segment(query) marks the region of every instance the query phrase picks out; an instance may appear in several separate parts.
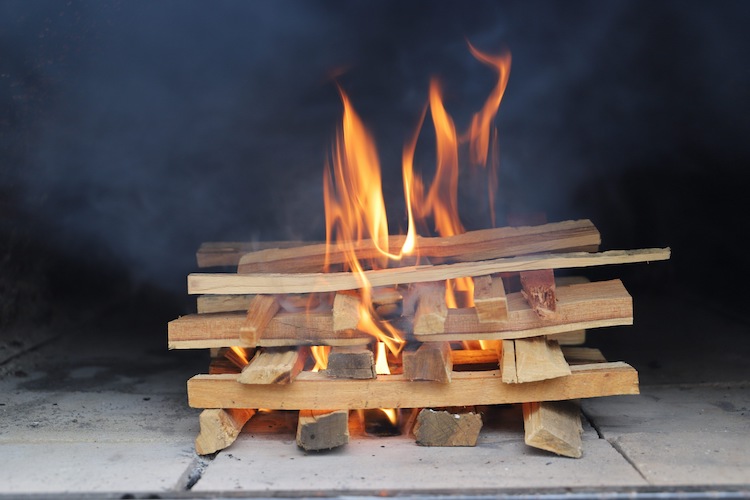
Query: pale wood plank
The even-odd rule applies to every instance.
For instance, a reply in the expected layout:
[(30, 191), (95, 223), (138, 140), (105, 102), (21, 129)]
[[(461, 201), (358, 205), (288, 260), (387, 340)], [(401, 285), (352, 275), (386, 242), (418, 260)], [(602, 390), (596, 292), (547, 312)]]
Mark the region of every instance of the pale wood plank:
[(336, 293), (333, 303), (333, 327), (334, 331), (342, 331), (356, 329), (359, 323), (360, 317), (360, 306), (361, 298), (358, 292), (352, 291), (341, 291)]
[(571, 372), (570, 368), (564, 357), (560, 348), (556, 341), (547, 340), (545, 336), (533, 338), (514, 340), (517, 383), (526, 383), (568, 376)]
[(426, 380), (444, 383), (450, 383), (451, 379), (453, 363), (451, 355), (451, 348), (449, 342), (428, 342), (420, 345), (417, 349), (413, 350), (409, 349), (402, 351), (403, 372), (405, 377), (410, 380)]
[[(489, 260), (448, 264), (417, 266), (364, 271), (364, 275), (373, 287), (410, 283), (438, 281), (446, 279), (480, 276), (503, 272), (542, 269), (558, 269), (657, 261), (669, 259), (670, 248), (655, 249), (614, 250), (598, 253), (578, 252), (540, 255), (527, 255)], [(219, 273), (192, 273), (188, 275), (188, 294), (272, 294), (328, 292), (361, 288), (361, 276), (348, 272), (329, 273), (267, 273), (245, 274)]]
[(305, 348), (267, 348), (258, 351), (237, 377), (237, 381), (243, 384), (287, 384), (293, 381), (302, 370), (309, 355), (309, 350)]
[(206, 242), (202, 243), (196, 253), (196, 260), (198, 267), (203, 268), (207, 267), (234, 266), (238, 265), (241, 257), (248, 253), (267, 249), (282, 248), (288, 248), (313, 244), (318, 242), (292, 241), (269, 241), (265, 242)]
[(480, 276), (474, 279), (474, 303), (478, 318), (480, 323), (492, 323), (507, 320), (508, 316), (508, 302), (502, 278), (498, 276)]
[(573, 366), (571, 376), (523, 384), (505, 384), (501, 382), (499, 371), (465, 372), (453, 372), (451, 384), (426, 381), (410, 381), (402, 375), (379, 375), (375, 380), (352, 380), (332, 379), (319, 372), (302, 372), (292, 384), (280, 385), (241, 385), (233, 375), (196, 375), (188, 381), (188, 402), (192, 408), (226, 408), (255, 406), (272, 409), (323, 409), (414, 408), (506, 404), (536, 401), (565, 400), (623, 394), (635, 394), (639, 393), (637, 372), (624, 362)]
[(279, 310), (280, 306), (279, 302), (276, 296), (270, 295), (256, 295), (251, 300), (246, 316), (245, 321), (239, 331), (239, 338), (244, 344), (253, 345), (257, 345), (259, 340), (268, 324)]
[(503, 340), (499, 351), (500, 367), (502, 382), (508, 384), (514, 384), (518, 383), (518, 377), (516, 368), (515, 349), (515, 342), (512, 340)]
[(419, 298), (413, 322), (413, 330), (415, 334), (438, 334), (445, 332), (445, 324), (448, 314), (448, 309), (445, 298), (446, 290), (446, 286), (445, 281), (431, 283), (425, 284), (419, 287)]

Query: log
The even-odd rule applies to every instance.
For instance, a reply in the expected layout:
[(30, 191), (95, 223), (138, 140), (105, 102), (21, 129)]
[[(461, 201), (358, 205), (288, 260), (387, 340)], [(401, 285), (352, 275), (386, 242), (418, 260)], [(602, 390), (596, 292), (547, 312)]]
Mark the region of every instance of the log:
[(328, 376), (334, 378), (367, 379), (376, 379), (375, 361), (373, 353), (367, 346), (338, 346), (332, 348), (328, 356), (328, 364), (324, 373)]
[(508, 316), (508, 302), (502, 278), (498, 276), (481, 276), (474, 279), (474, 304), (478, 318), (480, 323), (492, 323), (507, 320)]
[(239, 337), (242, 342), (249, 345), (257, 345), (259, 340), (268, 324), (278, 312), (280, 307), (279, 302), (275, 296), (269, 295), (257, 295), (252, 298), (247, 312), (245, 321), (239, 331)]
[(535, 401), (565, 400), (623, 394), (639, 394), (637, 371), (625, 362), (571, 366), (571, 376), (523, 384), (502, 384), (498, 370), (477, 372), (453, 372), (451, 384), (423, 381), (410, 381), (402, 375), (379, 375), (375, 380), (352, 380), (332, 379), (321, 373), (305, 371), (299, 374), (294, 383), (283, 385), (248, 385), (239, 383), (234, 375), (196, 375), (187, 382), (188, 402), (192, 408), (239, 408), (251, 406), (273, 409), (322, 409), (415, 408), (507, 404)]
[[(632, 324), (633, 318), (632, 299), (620, 280), (603, 281), (557, 288), (558, 314), (553, 320), (542, 320), (530, 308), (520, 293), (508, 294), (509, 316), (507, 321), (500, 323), (480, 323), (473, 308), (448, 310), (444, 334), (414, 335), (416, 340), (429, 341), (499, 340), (549, 335), (566, 331)], [(305, 345), (358, 345), (371, 343), (371, 335), (356, 331), (333, 332), (332, 313), (289, 313), (279, 312), (266, 327), (263, 337), (259, 341), (260, 346)], [(186, 315), (168, 323), (168, 345), (170, 349), (203, 348), (237, 345), (238, 331), (245, 317), (243, 313), (217, 313), (213, 314)], [(401, 325), (394, 322), (394, 326), (403, 326), (402, 331), (408, 329), (408, 324)]]
[[(656, 261), (669, 259), (670, 248), (660, 249), (614, 250), (597, 253), (579, 252), (537, 255), (527, 255), (472, 262), (460, 262), (451, 264), (427, 265), (364, 271), (363, 274), (372, 286), (382, 286), (422, 282), (441, 281), (445, 279), (480, 276), (503, 272), (542, 269), (559, 269)], [(359, 289), (363, 279), (356, 274), (348, 272), (329, 273), (267, 273), (245, 274), (217, 273), (192, 273), (188, 275), (188, 294), (274, 294), (328, 292)]]
[(540, 402), (524, 403), (523, 407), (525, 438), (525, 443), (530, 446), (552, 452), (558, 455), (575, 458), (580, 458), (582, 454), (582, 442), (581, 438), (582, 430), (579, 405), (574, 401), (556, 401), (554, 402)]
[(307, 451), (316, 451), (332, 449), (347, 444), (349, 440), (348, 415), (348, 410), (301, 410), (299, 414), (296, 438), (297, 445)]
[(403, 373), (406, 378), (410, 380), (419, 380), (434, 381), (442, 383), (450, 383), (451, 379), (453, 364), (451, 354), (451, 348), (449, 342), (427, 342), (421, 344), (418, 348), (413, 350), (409, 349), (402, 351)]
[(249, 364), (244, 367), (236, 380), (243, 384), (287, 384), (293, 381), (303, 369), (309, 353), (307, 348), (267, 348), (257, 352)]
[[(546, 251), (577, 250), (596, 251), (601, 241), (599, 232), (590, 220), (575, 220), (552, 223), (538, 226), (513, 228), (509, 227), (472, 231), (449, 237), (417, 237), (417, 246), (420, 256), (434, 262), (447, 259), (455, 261), (476, 261)], [(319, 272), (323, 270), (327, 250), (325, 243), (282, 249), (275, 248), (246, 254), (239, 260), (238, 273), (288, 272)], [(361, 260), (382, 257), (381, 253), (370, 239), (355, 245), (356, 255)], [(331, 247), (328, 251), (328, 263), (339, 264), (346, 262), (346, 252)], [(405, 235), (389, 236), (389, 248), (400, 248), (405, 240)]]
[(341, 291), (336, 293), (333, 303), (333, 330), (337, 332), (356, 329), (360, 318), (360, 306), (361, 298), (358, 292), (351, 291)]
[(541, 269), (532, 271), (524, 271), (520, 272), (520, 277), (521, 293), (535, 312), (542, 318), (552, 318), (556, 312), (556, 304), (555, 281), (554, 273), (552, 269)]
[(246, 422), (255, 414), (255, 410), (251, 409), (204, 409), (199, 416), (200, 432), (195, 441), (196, 454), (203, 455), (211, 454), (230, 446), (237, 438)]
[(446, 410), (437, 410), (425, 408), (419, 412), (413, 431), (417, 444), (423, 446), (439, 446), (444, 447), (475, 446), (482, 426), (482, 419), (480, 414), (470, 411), (451, 412)]
[(565, 359), (557, 342), (548, 340), (544, 337), (513, 340), (515, 359), (515, 377), (517, 383), (527, 383), (567, 376), (571, 374), (570, 368)]
[(448, 313), (445, 296), (446, 292), (446, 286), (445, 281), (441, 281), (419, 286), (419, 299), (414, 317), (413, 330), (415, 334), (438, 334), (445, 332), (445, 324)]

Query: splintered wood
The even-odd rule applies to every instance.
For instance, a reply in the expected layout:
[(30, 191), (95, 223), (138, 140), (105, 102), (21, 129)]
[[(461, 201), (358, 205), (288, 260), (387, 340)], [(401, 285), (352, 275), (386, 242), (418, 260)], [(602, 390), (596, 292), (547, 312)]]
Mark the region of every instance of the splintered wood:
[[(237, 272), (189, 274), (188, 293), (198, 295), (198, 312), (168, 322), (169, 349), (212, 348), (210, 371), (188, 380), (188, 405), (204, 409), (195, 449), (201, 454), (213, 453), (231, 445), (256, 409), (299, 411), (296, 443), (302, 450), (315, 451), (344, 446), (349, 440), (350, 410), (413, 409), (410, 427), (417, 444), (425, 446), (475, 446), (482, 427), (482, 414), (473, 408), (501, 405), (522, 405), (526, 444), (566, 457), (581, 457), (581, 429), (578, 399), (639, 393), (637, 371), (624, 362), (607, 362), (599, 351), (581, 346), (589, 329), (633, 324), (633, 301), (620, 279), (592, 282), (583, 276), (557, 275), (557, 270), (669, 260), (670, 248), (599, 251), (600, 234), (588, 219), (474, 231), (450, 237), (417, 238), (421, 263), (383, 269), (364, 269), (361, 274), (345, 271), (346, 254), (323, 244), (296, 242), (246, 243), (204, 243), (197, 253), (199, 267), (235, 266)], [(401, 335), (382, 372), (373, 334), (362, 331), (375, 314), (381, 327)], [(379, 249), (369, 240), (354, 245), (359, 259), (377, 257)], [(453, 290), (453, 280), (472, 278), (472, 292)], [(388, 243), (395, 249), (403, 244), (404, 236), (391, 236)], [(373, 287), (364, 293), (363, 282)]]

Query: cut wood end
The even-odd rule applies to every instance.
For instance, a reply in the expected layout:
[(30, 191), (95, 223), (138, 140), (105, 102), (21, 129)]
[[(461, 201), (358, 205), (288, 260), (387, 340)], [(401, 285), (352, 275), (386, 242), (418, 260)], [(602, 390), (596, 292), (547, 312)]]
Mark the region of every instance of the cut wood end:
[(326, 410), (319, 411), (301, 410), (299, 415), (296, 439), (297, 445), (307, 451), (319, 451), (333, 449), (347, 444), (349, 440), (348, 415), (348, 410), (338, 410), (334, 411)]
[(580, 416), (580, 409), (577, 403), (572, 401), (558, 401), (556, 402), (528, 403), (523, 404), (525, 436), (525, 443), (530, 446), (552, 452), (558, 455), (579, 459), (582, 455), (582, 428)]
[(195, 443), (196, 454), (205, 455), (214, 453), (231, 445), (237, 438), (246, 422), (255, 414), (255, 410), (249, 409), (205, 409), (199, 417), (200, 433), (196, 438)]
[(430, 409), (422, 409), (418, 415), (413, 430), (417, 444), (424, 446), (475, 446), (482, 426), (482, 419), (480, 414), (472, 412), (455, 413)]

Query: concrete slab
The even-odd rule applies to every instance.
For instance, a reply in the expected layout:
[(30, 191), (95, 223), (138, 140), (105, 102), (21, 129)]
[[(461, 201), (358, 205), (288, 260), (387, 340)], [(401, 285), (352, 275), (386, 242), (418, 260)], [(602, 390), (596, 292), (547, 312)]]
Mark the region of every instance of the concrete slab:
[(750, 390), (750, 386), (715, 385), (670, 387), (645, 386), (640, 396), (623, 396), (593, 399), (584, 402), (584, 410), (604, 438), (613, 443), (638, 469), (641, 474), (653, 485), (729, 485), (750, 483)]
[(417, 446), (412, 436), (372, 437), (353, 430), (349, 445), (327, 452), (307, 453), (297, 447), (294, 440), (295, 418), (291, 412), (281, 417), (271, 414), (252, 419), (234, 444), (217, 455), (193, 488), (194, 492), (305, 492), (324, 491), (328, 493), (367, 492), (374, 494), (381, 492), (441, 492), (457, 494), (499, 489), (592, 486), (637, 486), (646, 484), (642, 477), (605, 440), (599, 439), (595, 431), (587, 426), (584, 435), (584, 456), (580, 459), (563, 458), (524, 445), (520, 410), (513, 408), (506, 411), (506, 421), (494, 422), (483, 429), (476, 447), (439, 448)]
[(105, 492), (123, 495), (167, 491), (181, 488), (182, 477), (194, 461), (194, 453), (190, 447), (178, 442), (161, 441), (149, 443), (105, 443), (97, 442), (25, 443), (0, 443), (0, 454), (3, 458), (0, 470), (0, 495), (33, 494), (53, 494)]

